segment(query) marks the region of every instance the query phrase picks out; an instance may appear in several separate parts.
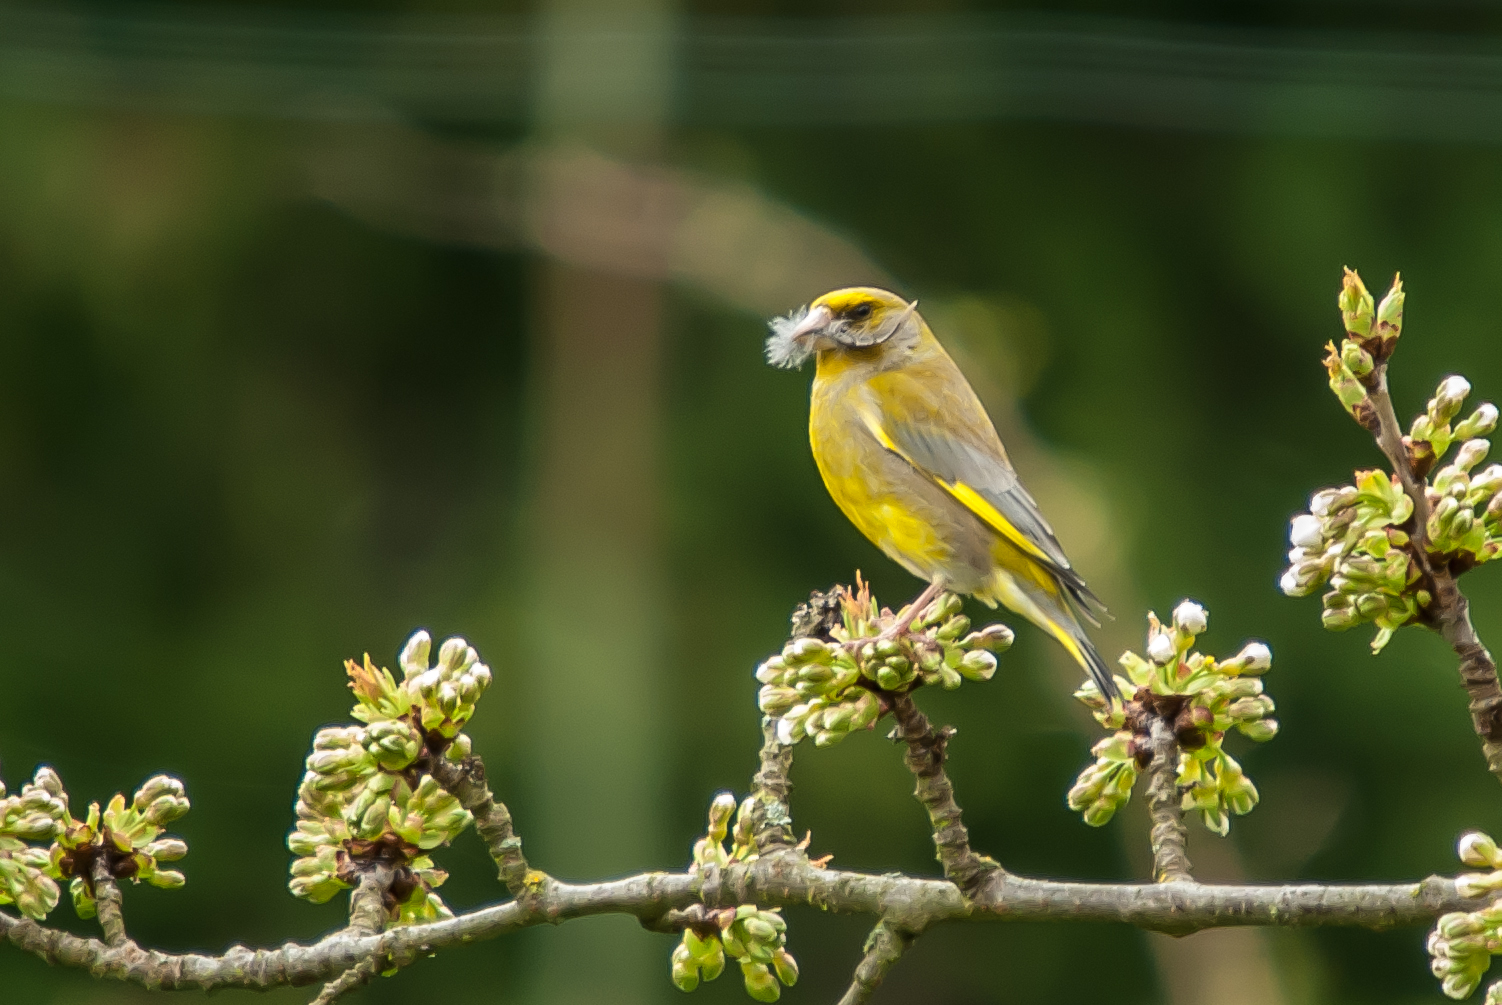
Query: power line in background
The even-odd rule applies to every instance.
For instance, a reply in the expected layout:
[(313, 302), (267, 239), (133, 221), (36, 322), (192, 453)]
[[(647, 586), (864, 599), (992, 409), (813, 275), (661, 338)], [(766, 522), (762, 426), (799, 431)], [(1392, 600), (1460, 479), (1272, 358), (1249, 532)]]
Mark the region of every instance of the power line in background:
[[(690, 18), (646, 28), (626, 20), (598, 23), (563, 42), (589, 47), (598, 73), (609, 78), (612, 59), (648, 45), (672, 52), (670, 121), (688, 125), (743, 126), (965, 122), (1016, 119), (1058, 120), (1182, 130), (1492, 143), (1502, 137), (1502, 43), (1453, 35), (1195, 26), (1167, 22), (1037, 14), (972, 14), (830, 19)], [(0, 96), (14, 100), (159, 111), (314, 120), (402, 119), (493, 126), (528, 123), (543, 38), (532, 23), (519, 18), (357, 15), (222, 8), (110, 5), (62, 9), (0, 6)]]

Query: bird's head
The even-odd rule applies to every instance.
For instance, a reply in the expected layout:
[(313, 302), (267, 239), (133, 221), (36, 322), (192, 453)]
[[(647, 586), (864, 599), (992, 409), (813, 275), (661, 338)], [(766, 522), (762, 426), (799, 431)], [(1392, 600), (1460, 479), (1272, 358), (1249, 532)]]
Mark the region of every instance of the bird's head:
[(853, 287), (830, 292), (813, 301), (808, 307), (768, 322), (772, 332), (766, 343), (767, 359), (772, 365), (785, 368), (798, 368), (812, 355), (854, 356), (876, 360), (893, 352), (903, 352), (912, 348), (922, 336), (923, 322), (916, 312), (916, 301), (910, 303), (888, 291), (867, 287)]

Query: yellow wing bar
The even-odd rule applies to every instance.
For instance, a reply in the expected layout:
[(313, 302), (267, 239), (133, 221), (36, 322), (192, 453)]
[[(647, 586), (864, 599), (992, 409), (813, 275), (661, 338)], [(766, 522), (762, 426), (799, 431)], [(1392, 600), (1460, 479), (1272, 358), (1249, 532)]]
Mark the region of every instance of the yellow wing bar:
[(961, 481), (949, 482), (922, 467), (895, 443), (882, 427), (879, 417), (873, 409), (863, 408), (860, 413), (864, 424), (881, 445), (932, 479), (952, 496), (1025, 553), (1037, 559), (1052, 569), (1057, 564), (1042, 549), (1013, 525), (990, 503), (970, 486)]

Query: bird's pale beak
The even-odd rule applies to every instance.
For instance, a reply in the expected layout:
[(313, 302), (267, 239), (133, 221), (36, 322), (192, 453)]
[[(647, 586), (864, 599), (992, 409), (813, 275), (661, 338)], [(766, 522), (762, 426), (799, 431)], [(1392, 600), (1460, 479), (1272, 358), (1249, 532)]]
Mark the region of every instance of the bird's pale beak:
[(833, 313), (827, 306), (819, 305), (810, 308), (801, 321), (788, 334), (789, 338), (807, 351), (815, 351), (819, 348), (814, 341), (829, 325), (834, 319)]
[(782, 368), (798, 368), (810, 357), (821, 350), (837, 345), (827, 332), (835, 317), (828, 307), (819, 305), (805, 311), (795, 312), (785, 317), (772, 319), (769, 323), (772, 333), (766, 344), (766, 356), (770, 364)]

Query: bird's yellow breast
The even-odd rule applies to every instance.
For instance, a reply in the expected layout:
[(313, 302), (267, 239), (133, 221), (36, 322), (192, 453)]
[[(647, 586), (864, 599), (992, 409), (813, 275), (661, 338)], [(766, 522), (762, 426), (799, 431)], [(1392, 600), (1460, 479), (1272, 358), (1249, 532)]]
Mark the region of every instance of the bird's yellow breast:
[(859, 408), (866, 391), (859, 383), (847, 380), (841, 367), (825, 367), (822, 360), (811, 399), (809, 434), (813, 456), (829, 494), (848, 519), (883, 552), (919, 577), (931, 580), (951, 556), (951, 548), (936, 525), (919, 484), (921, 477), (883, 447), (860, 419)]

